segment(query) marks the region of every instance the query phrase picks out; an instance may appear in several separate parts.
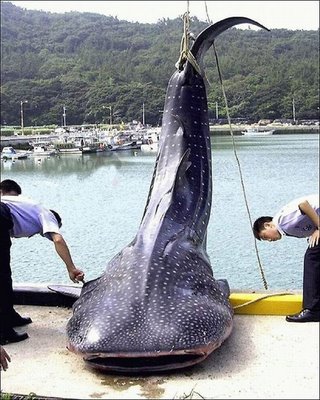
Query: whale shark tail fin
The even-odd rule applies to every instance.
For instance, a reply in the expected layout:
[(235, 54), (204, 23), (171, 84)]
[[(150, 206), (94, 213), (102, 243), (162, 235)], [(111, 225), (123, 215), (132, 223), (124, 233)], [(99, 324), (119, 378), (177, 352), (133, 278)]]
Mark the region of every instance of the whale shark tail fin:
[(201, 65), (204, 56), (206, 52), (210, 47), (213, 43), (217, 36), (218, 36), (226, 30), (236, 25), (245, 23), (254, 25), (258, 27), (267, 31), (271, 31), (261, 24), (256, 21), (249, 18), (243, 17), (229, 17), (209, 26), (205, 29), (198, 35), (191, 48), (191, 52), (198, 63)]

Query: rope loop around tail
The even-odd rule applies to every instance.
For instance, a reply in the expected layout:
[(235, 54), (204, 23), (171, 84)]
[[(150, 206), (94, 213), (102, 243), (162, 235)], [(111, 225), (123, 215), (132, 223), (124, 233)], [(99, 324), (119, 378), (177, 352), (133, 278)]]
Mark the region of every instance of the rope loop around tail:
[(178, 70), (181, 71), (186, 61), (189, 61), (190, 63), (199, 75), (201, 75), (201, 70), (195, 58), (191, 52), (190, 51), (190, 32), (189, 28), (190, 24), (189, 11), (188, 11), (183, 15), (184, 25), (183, 36), (182, 36), (180, 48), (180, 55), (178, 60), (175, 65)]

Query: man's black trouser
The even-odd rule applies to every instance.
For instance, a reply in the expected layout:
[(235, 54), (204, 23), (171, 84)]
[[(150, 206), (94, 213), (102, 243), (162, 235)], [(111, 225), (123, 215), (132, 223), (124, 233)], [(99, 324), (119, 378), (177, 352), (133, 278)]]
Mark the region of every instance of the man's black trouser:
[(8, 318), (13, 311), (13, 290), (11, 273), (10, 262), (10, 251), (11, 245), (10, 230), (13, 226), (13, 223), (9, 207), (5, 204), (1, 202), (0, 205), (0, 327), (3, 328), (8, 324)]
[(317, 246), (307, 249), (304, 258), (304, 263), (303, 286), (303, 309), (309, 309), (313, 311), (320, 311), (320, 242)]

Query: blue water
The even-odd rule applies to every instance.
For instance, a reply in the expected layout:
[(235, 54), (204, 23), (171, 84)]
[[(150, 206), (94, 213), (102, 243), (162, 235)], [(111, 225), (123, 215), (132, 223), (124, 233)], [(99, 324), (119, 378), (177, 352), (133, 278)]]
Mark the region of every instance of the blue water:
[[(62, 233), (68, 244), (75, 264), (84, 270), (87, 280), (95, 278), (103, 272), (108, 261), (134, 238), (143, 214), (155, 161), (155, 155), (136, 151), (86, 155), (67, 155), (39, 160), (32, 159), (2, 162), (2, 179), (14, 179), (22, 186), (23, 194), (38, 200), (48, 207), (57, 210), (63, 218)], [(317, 134), (275, 135), (267, 137), (236, 137), (236, 150), (240, 163), (252, 221), (262, 215), (272, 215), (286, 203), (297, 197), (319, 192), (319, 138)], [(254, 241), (241, 187), (240, 177), (230, 137), (213, 137), (212, 142), (213, 172), (213, 205), (208, 231), (207, 244), (215, 278), (226, 278), (233, 289), (262, 290), (263, 286), (254, 246)], [(57, 255), (51, 242), (38, 235), (31, 238), (14, 239), (12, 249), (12, 268), (14, 282), (70, 283), (64, 264)], [(270, 290), (285, 290), (302, 289), (303, 256), (307, 245), (305, 239), (285, 238), (275, 243), (258, 242), (258, 249)]]

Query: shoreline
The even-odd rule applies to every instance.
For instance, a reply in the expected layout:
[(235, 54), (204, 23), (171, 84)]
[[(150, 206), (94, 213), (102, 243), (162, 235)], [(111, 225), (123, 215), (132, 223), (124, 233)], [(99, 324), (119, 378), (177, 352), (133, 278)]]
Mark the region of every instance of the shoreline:
[[(266, 129), (274, 129), (274, 132), (272, 136), (276, 135), (285, 134), (302, 134), (300, 135), (309, 134), (319, 134), (320, 130), (319, 126), (307, 126), (303, 125), (289, 126), (281, 126), (267, 125), (262, 127)], [(6, 146), (25, 145), (31, 141), (39, 139), (38, 135), (10, 136), (4, 136), (0, 134), (1, 149)], [(230, 130), (229, 125), (209, 125), (210, 132), (210, 136), (225, 136), (230, 135)], [(243, 136), (242, 131), (250, 127), (250, 125), (244, 125), (232, 124), (231, 126), (233, 134), (236, 136)], [(56, 134), (44, 134), (39, 136), (44, 140), (48, 140), (57, 139), (58, 135)]]
[[(314, 125), (310, 126), (303, 125), (287, 126), (283, 126), (275, 125), (269, 124), (271, 125), (260, 126), (261, 128), (270, 129), (274, 130), (272, 136), (282, 134), (319, 134), (320, 130), (319, 126)], [(223, 136), (230, 135), (230, 130), (229, 125), (210, 125), (210, 132), (211, 136)], [(232, 124), (231, 126), (233, 134), (243, 136), (242, 131), (248, 128), (252, 127), (252, 125), (244, 125)]]

